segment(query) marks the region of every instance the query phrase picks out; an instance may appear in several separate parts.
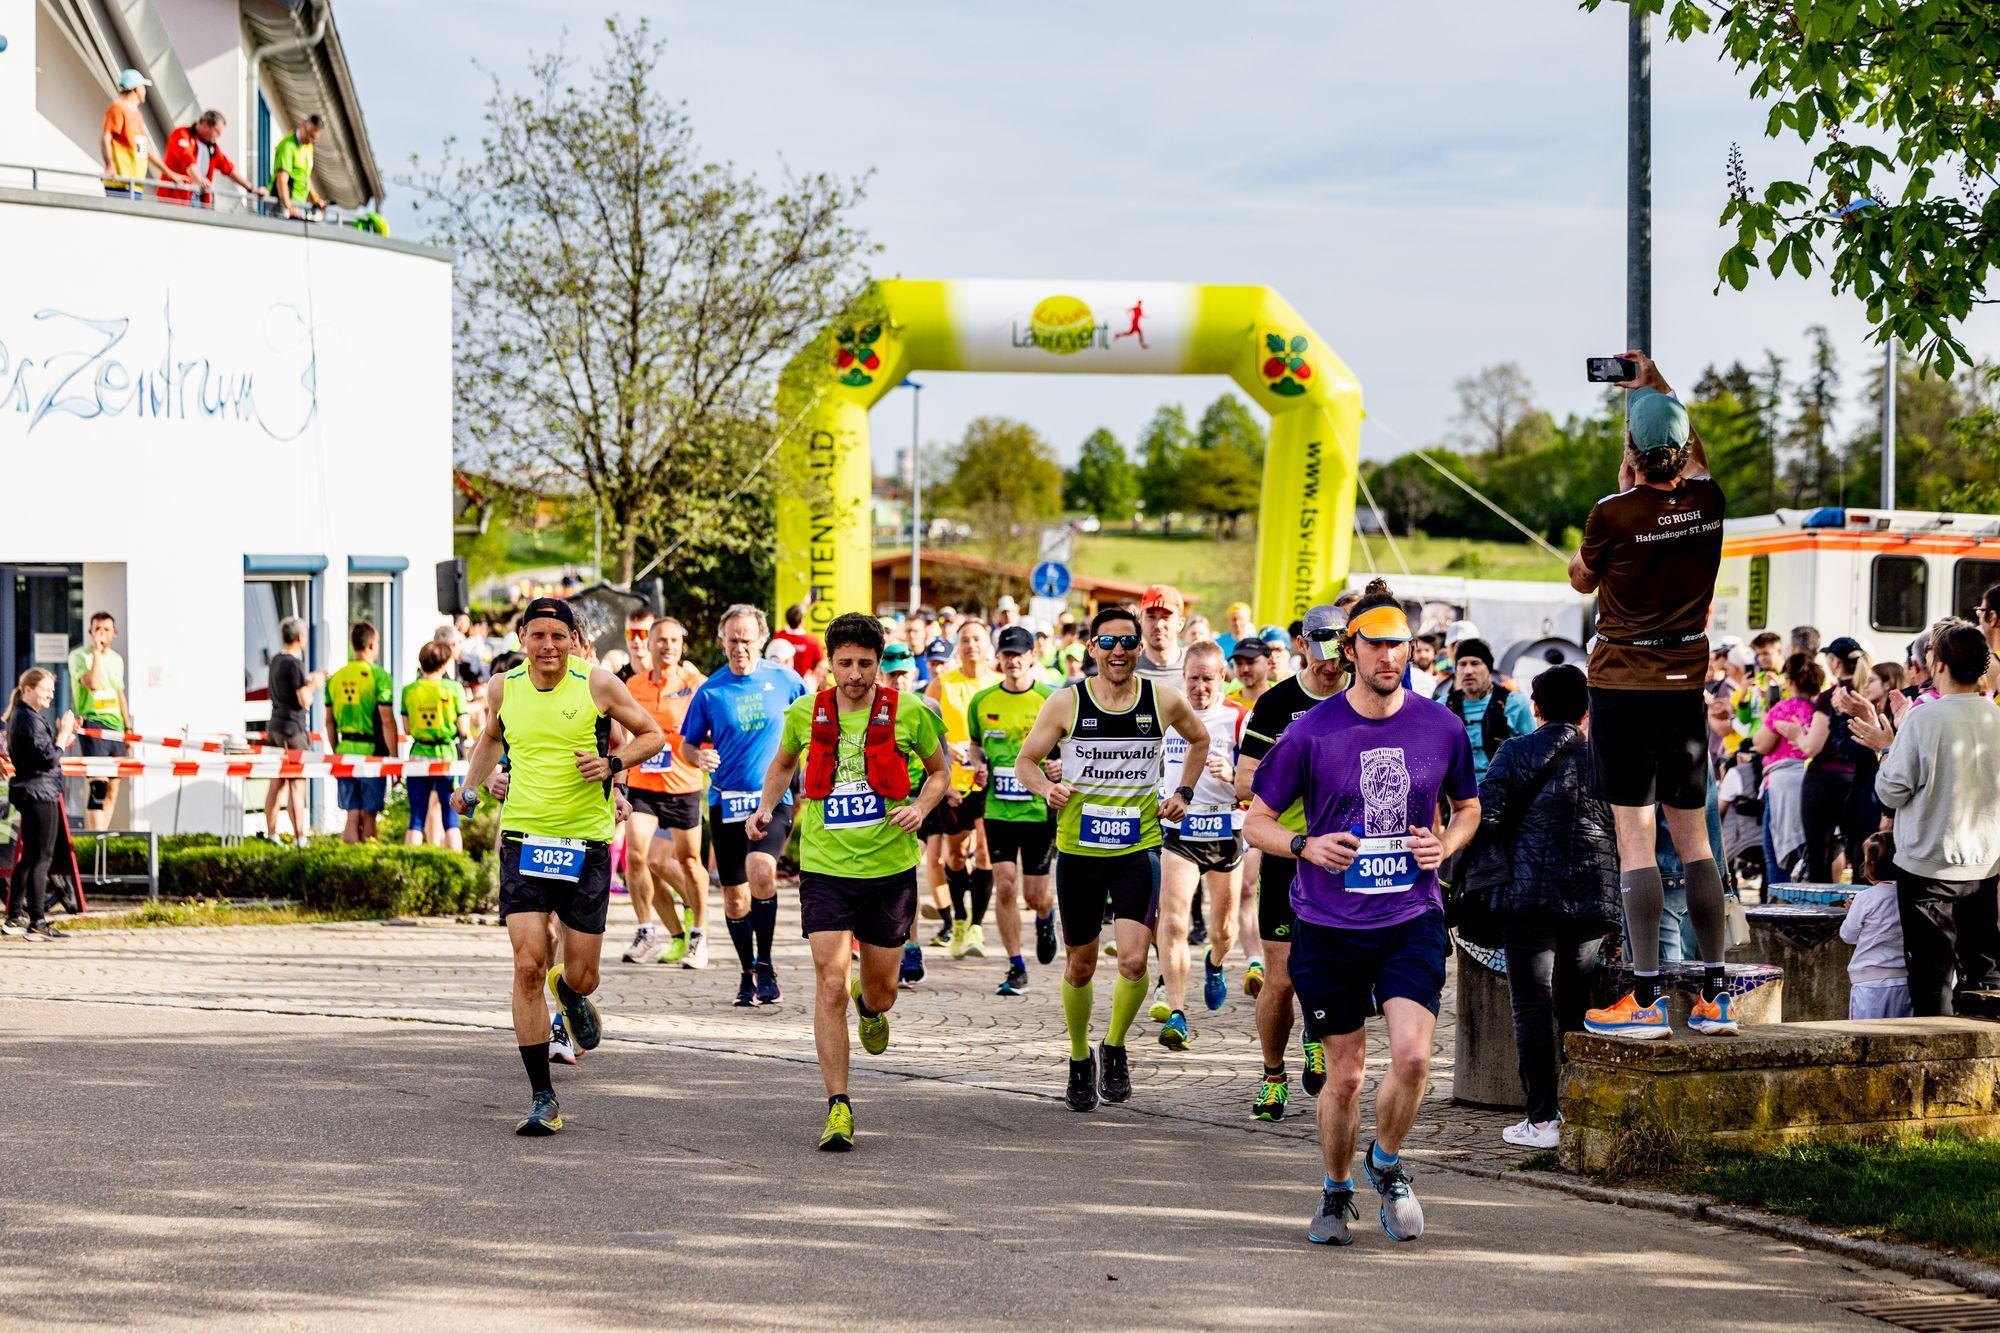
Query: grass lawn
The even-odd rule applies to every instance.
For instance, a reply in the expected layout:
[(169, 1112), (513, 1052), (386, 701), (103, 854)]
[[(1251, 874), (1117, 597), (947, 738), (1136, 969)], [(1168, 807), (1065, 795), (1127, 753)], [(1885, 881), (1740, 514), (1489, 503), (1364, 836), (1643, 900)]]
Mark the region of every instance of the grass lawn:
[(1759, 1207), (1816, 1222), (1955, 1251), (1989, 1261), (2000, 1260), (2000, 1140), (1973, 1141), (1951, 1134), (1928, 1140), (1912, 1138), (1877, 1144), (1814, 1143), (1797, 1145), (1772, 1153), (1722, 1153), (1669, 1183), (1683, 1191), (1710, 1195), (1725, 1203)]
[[(1224, 542), (1203, 532), (1162, 536), (1155, 531), (1135, 533), (1106, 530), (1093, 535), (1078, 534), (1072, 567), (1079, 573), (1146, 583), (1164, 581), (1203, 598), (1199, 608), (1214, 621), (1229, 602), (1248, 597), (1254, 580), (1254, 539), (1247, 536)], [(1396, 545), (1412, 573), (1523, 580), (1562, 581), (1566, 576), (1563, 563), (1529, 544), (1423, 536), (1396, 538)], [(1353, 570), (1372, 570), (1392, 577), (1403, 569), (1382, 537), (1355, 538)]]
[(258, 903), (236, 904), (220, 899), (194, 899), (179, 901), (161, 900), (144, 902), (134, 909), (95, 911), (83, 917), (60, 919), (59, 928), (68, 932), (116, 929), (204, 926), (254, 926), (318, 924), (381, 918), (379, 913), (363, 912), (346, 913), (281, 904)]

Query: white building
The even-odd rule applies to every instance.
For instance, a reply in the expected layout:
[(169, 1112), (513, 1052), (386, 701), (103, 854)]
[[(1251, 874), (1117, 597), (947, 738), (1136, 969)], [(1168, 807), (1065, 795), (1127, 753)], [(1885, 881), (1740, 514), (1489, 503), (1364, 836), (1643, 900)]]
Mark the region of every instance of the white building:
[[(412, 677), (416, 648), (439, 623), (434, 567), (451, 556), (451, 263), (442, 252), (334, 224), (258, 217), (219, 176), (214, 211), (103, 194), (98, 133), (120, 69), (133, 66), (155, 82), (145, 110), (155, 146), (211, 108), (228, 118), (221, 149), (260, 184), (275, 144), (307, 113), (325, 118), (313, 173), (317, 191), (352, 215), (384, 193), (326, 0), (0, 0), (0, 252), (8, 256), (0, 293), (0, 667), (8, 684), (29, 665), (56, 666), (96, 610), (116, 615), (137, 730), (242, 735), (265, 718), (265, 673), (280, 616), (299, 613), (311, 625), (310, 666), (332, 670), (346, 660), (348, 622), (366, 617), (383, 629), (386, 666), (399, 683)], [(234, 802), (261, 804), (261, 791), (159, 777), (129, 781), (113, 827), (235, 831)]]

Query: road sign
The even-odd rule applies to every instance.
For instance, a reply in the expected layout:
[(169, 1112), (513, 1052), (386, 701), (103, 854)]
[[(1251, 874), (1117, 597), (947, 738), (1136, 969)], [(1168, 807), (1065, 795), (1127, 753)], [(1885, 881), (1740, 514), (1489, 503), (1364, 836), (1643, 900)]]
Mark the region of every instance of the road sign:
[(1066, 564), (1045, 560), (1035, 567), (1031, 576), (1031, 589), (1037, 597), (1058, 598), (1067, 596), (1071, 583), (1071, 574)]
[(1072, 560), (1074, 543), (1074, 530), (1067, 524), (1045, 526), (1041, 531), (1038, 555), (1038, 560), (1066, 566)]

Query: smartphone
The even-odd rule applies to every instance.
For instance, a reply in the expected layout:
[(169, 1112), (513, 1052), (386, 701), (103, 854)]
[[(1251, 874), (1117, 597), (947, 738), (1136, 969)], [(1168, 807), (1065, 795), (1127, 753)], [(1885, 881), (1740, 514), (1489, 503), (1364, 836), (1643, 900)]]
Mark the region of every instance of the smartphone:
[(1634, 379), (1638, 373), (1636, 363), (1625, 357), (1609, 356), (1605, 357), (1590, 357), (1586, 359), (1586, 369), (1587, 381), (1595, 383), (1616, 383)]

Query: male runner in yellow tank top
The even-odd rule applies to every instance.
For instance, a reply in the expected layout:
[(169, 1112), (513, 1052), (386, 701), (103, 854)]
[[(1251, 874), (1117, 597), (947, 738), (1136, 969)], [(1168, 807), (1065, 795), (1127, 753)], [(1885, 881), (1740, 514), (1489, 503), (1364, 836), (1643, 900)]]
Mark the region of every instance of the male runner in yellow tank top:
[[(547, 992), (555, 997), (579, 1046), (592, 1050), (601, 1039), (601, 1020), (593, 1001), (609, 899), (609, 847), (617, 823), (611, 781), (622, 770), (640, 765), (664, 746), (663, 729), (612, 673), (571, 658), (580, 636), (571, 606), (557, 598), (532, 601), (519, 626), (526, 663), (487, 686), (488, 719), (472, 750), (464, 783), (450, 799), (462, 816), (472, 814), (475, 793), (506, 752), (512, 769), (501, 825), (499, 909), (515, 955), (512, 1010), (517, 1042), (534, 1094), (530, 1111), (516, 1124), (517, 1135), (550, 1135), (564, 1127), (549, 1073)], [(550, 969), (551, 915), (559, 924), (563, 962)], [(607, 751), (613, 719), (630, 734), (615, 754)]]
[(922, 831), (926, 844), (926, 862), (934, 897), (941, 882), (950, 884), (950, 905), (940, 904), (940, 912), (950, 930), (951, 957), (984, 957), (981, 925), (992, 891), (992, 873), (983, 830), (985, 787), (977, 784), (970, 766), (972, 731), (967, 712), (973, 696), (1002, 680), (993, 663), (989, 628), (983, 621), (967, 618), (956, 629), (957, 658), (933, 674), (925, 696), (938, 704), (953, 753), (951, 796), (932, 811)]

